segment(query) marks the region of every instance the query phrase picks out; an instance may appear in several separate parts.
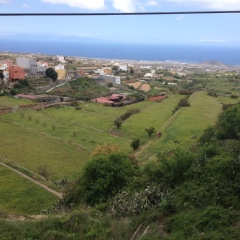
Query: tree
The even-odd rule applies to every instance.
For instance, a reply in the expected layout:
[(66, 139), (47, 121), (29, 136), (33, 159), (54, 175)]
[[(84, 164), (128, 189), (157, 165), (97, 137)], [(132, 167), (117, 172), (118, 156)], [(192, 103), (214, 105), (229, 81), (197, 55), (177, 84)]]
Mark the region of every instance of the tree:
[(240, 139), (240, 106), (239, 104), (237, 105), (232, 107), (221, 113), (218, 118), (217, 129), (217, 138), (220, 139)]
[(112, 69), (113, 70), (117, 72), (118, 71), (118, 67), (117, 66), (113, 66)]
[(216, 129), (213, 127), (207, 127), (209, 128), (205, 129), (202, 135), (199, 139), (199, 141), (201, 144), (210, 143), (214, 141), (215, 139), (216, 132), (215, 134)]
[(133, 149), (135, 151), (139, 148), (140, 144), (140, 140), (138, 139), (136, 139), (132, 141), (130, 145)]
[(144, 130), (148, 133), (149, 137), (151, 137), (153, 133), (157, 132), (156, 131), (154, 127), (150, 127), (150, 128)]
[(46, 76), (50, 78), (54, 81), (56, 81), (58, 77), (58, 73), (52, 68), (48, 68), (45, 72)]
[(190, 106), (190, 103), (189, 103), (187, 98), (183, 98), (179, 100), (181, 101), (178, 102), (178, 106), (181, 107), (186, 107)]
[(132, 176), (134, 175), (135, 169), (133, 165), (126, 155), (119, 153), (112, 153), (108, 155), (99, 155), (94, 157), (86, 166), (83, 171), (83, 175), (79, 180), (79, 184), (78, 189), (79, 193), (79, 197), (84, 199), (86, 203), (87, 203), (93, 206), (98, 203), (103, 203), (107, 201), (112, 197), (116, 195), (124, 186), (126, 186)]

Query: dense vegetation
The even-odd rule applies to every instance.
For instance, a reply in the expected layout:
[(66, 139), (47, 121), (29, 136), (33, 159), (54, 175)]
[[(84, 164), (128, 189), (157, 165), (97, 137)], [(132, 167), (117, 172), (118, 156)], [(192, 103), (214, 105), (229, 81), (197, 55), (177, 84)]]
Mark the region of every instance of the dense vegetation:
[(68, 85), (67, 86), (63, 86), (52, 91), (51, 94), (56, 94), (60, 95), (64, 94), (66, 96), (72, 97), (76, 98), (80, 100), (89, 100), (98, 97), (108, 95), (110, 92), (108, 88), (97, 83), (97, 81), (91, 78), (86, 77), (82, 77), (75, 80), (70, 81)]

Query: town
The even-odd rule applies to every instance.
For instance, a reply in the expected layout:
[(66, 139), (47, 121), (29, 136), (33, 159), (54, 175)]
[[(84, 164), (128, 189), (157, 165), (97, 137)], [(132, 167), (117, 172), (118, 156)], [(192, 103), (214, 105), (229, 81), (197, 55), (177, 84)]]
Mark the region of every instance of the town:
[[(1, 82), (1, 94), (9, 92), (18, 97), (29, 99), (47, 100), (46, 94), (60, 95), (56, 98), (61, 101), (74, 97), (79, 100), (90, 100), (104, 104), (108, 104), (114, 106), (121, 106), (136, 102), (136, 97), (130, 97), (136, 93), (141, 93), (137, 100), (149, 98), (156, 100), (161, 100), (168, 90), (182, 88), (183, 85), (193, 86), (196, 79), (196, 74), (216, 73), (216, 77), (239, 74), (240, 70), (240, 66), (230, 66), (216, 62), (188, 63), (175, 62), (167, 61), (161, 62), (102, 59), (92, 59), (76, 57), (56, 56), (51, 56), (40, 54), (22, 54), (16, 53), (4, 52), (0, 54), (0, 72), (2, 77)], [(107, 87), (109, 91), (104, 91), (103, 95), (99, 94), (91, 94), (86, 98), (72, 94), (68, 94), (68, 91), (59, 91), (67, 85), (69, 81), (75, 80), (81, 78), (86, 78), (94, 80), (97, 84)], [(33, 88), (20, 90), (16, 84), (21, 82), (26, 79)], [(46, 71), (50, 69), (58, 75), (53, 78), (46, 76)], [(53, 100), (51, 96), (49, 100)]]

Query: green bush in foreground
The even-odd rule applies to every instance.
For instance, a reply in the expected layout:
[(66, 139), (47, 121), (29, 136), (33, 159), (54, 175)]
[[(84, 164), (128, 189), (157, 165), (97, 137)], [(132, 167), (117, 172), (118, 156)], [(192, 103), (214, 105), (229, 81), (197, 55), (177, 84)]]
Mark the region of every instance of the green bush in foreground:
[(88, 204), (93, 205), (100, 203), (104, 203), (119, 192), (122, 188), (128, 184), (130, 179), (133, 175), (135, 170), (133, 165), (126, 155), (119, 153), (112, 153), (108, 155), (99, 155), (93, 158), (86, 166), (83, 171), (82, 178), (81, 176), (77, 184), (77, 193), (79, 196), (79, 198), (83, 198)]

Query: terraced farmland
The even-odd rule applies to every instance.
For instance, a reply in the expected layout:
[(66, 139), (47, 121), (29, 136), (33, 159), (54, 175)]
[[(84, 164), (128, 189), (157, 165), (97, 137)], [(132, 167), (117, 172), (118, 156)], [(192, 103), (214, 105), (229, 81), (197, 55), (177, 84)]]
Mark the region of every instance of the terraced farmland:
[[(185, 96), (174, 94), (170, 94), (166, 99), (161, 102), (157, 102), (145, 101), (119, 108), (107, 107), (96, 103), (86, 102), (80, 104), (81, 111), (71, 107), (67, 107), (49, 108), (41, 111), (21, 110), (6, 114), (0, 116), (0, 130), (1, 134), (0, 143), (0, 157), (8, 158), (11, 163), (15, 163), (32, 172), (37, 176), (40, 172), (41, 167), (47, 169), (48, 180), (46, 184), (51, 185), (54, 181), (65, 178), (72, 179), (78, 175), (83, 167), (89, 159), (92, 152), (98, 144), (102, 144), (109, 143), (118, 145), (121, 150), (127, 154), (133, 153), (130, 143), (134, 139), (140, 139), (141, 145), (140, 150), (134, 154), (141, 165), (151, 160), (155, 159), (156, 154), (162, 151), (170, 151), (179, 147), (184, 148), (189, 148), (194, 145), (204, 129), (214, 124), (221, 109), (222, 98), (220, 99), (208, 96), (205, 92), (195, 92), (189, 99), (191, 106), (186, 108), (181, 108), (172, 116), (172, 112), (180, 99)], [(131, 108), (136, 108), (141, 111), (124, 121), (120, 129), (113, 124), (114, 120)], [(0, 98), (0, 105), (18, 106), (24, 103), (19, 99), (4, 98)], [(149, 137), (145, 129), (153, 127), (158, 131), (162, 132), (162, 138)], [(9, 170), (2, 169), (3, 172), (1, 181), (6, 183)], [(11, 184), (13, 189), (17, 188), (21, 181), (20, 179), (14, 187), (14, 179)], [(6, 210), (10, 208), (2, 203), (1, 208)], [(46, 198), (54, 199), (55, 197), (50, 197), (47, 192)], [(25, 104), (29, 104), (29, 101), (24, 101)], [(21, 208), (16, 210), (22, 212)]]

